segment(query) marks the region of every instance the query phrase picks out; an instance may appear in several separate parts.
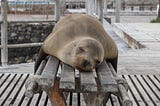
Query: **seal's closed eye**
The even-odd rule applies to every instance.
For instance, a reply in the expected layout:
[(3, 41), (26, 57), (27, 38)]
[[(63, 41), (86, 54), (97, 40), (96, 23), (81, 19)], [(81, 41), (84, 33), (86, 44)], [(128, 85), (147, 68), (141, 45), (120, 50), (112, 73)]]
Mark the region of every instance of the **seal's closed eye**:
[(85, 52), (86, 51), (82, 48), (84, 47), (78, 47), (77, 50), (77, 54)]

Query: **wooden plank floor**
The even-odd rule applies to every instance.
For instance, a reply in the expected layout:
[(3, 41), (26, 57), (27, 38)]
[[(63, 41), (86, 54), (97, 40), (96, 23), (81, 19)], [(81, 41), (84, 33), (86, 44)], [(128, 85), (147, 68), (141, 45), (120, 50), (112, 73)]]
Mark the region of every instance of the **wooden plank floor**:
[[(45, 92), (39, 93), (41, 94), (36, 94), (31, 98), (24, 97), (26, 96), (24, 94), (25, 90), (25, 86), (24, 86), (27, 79), (29, 78), (30, 74), (10, 74), (6, 73), (4, 74), (0, 74), (0, 106), (12, 106), (10, 105), (17, 106), (51, 106), (51, 104)], [(126, 79), (129, 85), (129, 89), (128, 93), (130, 97), (133, 102), (134, 106), (160, 106), (160, 75), (122, 75), (122, 77)], [(107, 106), (120, 106), (118, 98), (116, 96), (112, 95), (111, 99), (109, 101), (106, 105)], [(73, 101), (72, 106), (77, 106), (77, 95), (75, 92), (73, 95)], [(83, 101), (83, 97), (81, 94), (81, 106), (85, 106), (84, 99)], [(67, 102), (69, 101), (68, 99)]]
[[(144, 47), (145, 48), (133, 49), (129, 49), (124, 52), (119, 52), (118, 71), (118, 73), (123, 74), (136, 75), (134, 74), (149, 75), (160, 74), (160, 70), (159, 72), (160, 67), (159, 62), (160, 64), (160, 28), (159, 30), (160, 24), (146, 23), (114, 23), (113, 26), (113, 28), (117, 35), (125, 41), (131, 46), (129, 47), (134, 47), (134, 45), (138, 46), (137, 44), (143, 45)], [(131, 40), (126, 40), (126, 39), (130, 39)]]

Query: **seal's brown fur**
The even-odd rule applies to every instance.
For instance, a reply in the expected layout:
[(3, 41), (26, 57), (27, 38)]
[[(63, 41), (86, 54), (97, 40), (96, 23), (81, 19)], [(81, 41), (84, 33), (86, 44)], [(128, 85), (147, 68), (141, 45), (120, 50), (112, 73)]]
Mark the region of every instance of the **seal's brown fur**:
[(63, 19), (58, 22), (55, 27), (52, 33), (48, 36), (44, 42), (40, 51), (39, 54), (38, 58), (35, 64), (35, 70), (37, 69), (41, 61), (46, 55), (47, 54), (55, 56), (63, 62), (81, 70), (91, 70), (94, 68), (105, 59), (111, 62), (116, 71), (117, 70), (117, 66), (118, 52), (116, 44), (106, 32), (100, 22), (96, 19), (90, 16), (83, 14), (73, 14), (67, 16)]

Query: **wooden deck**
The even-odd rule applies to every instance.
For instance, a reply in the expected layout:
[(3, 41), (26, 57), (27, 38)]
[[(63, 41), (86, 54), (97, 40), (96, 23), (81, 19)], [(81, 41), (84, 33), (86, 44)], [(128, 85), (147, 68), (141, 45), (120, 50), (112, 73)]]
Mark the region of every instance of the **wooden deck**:
[[(26, 98), (24, 92), (25, 92), (25, 88), (24, 84), (31, 74), (11, 74), (5, 73), (7, 74), (0, 74), (0, 106), (12, 106), (10, 105), (17, 106), (51, 106), (50, 102), (45, 92), (40, 93), (42, 94), (37, 94), (35, 95), (31, 98)], [(122, 77), (126, 79), (129, 85), (129, 89), (128, 93), (134, 105), (132, 106), (159, 106), (160, 104), (160, 75), (122, 75)], [(110, 106), (113, 104), (113, 106), (120, 106), (118, 99), (116, 96), (112, 95), (112, 100), (111, 98), (107, 104), (105, 105)], [(77, 106), (77, 94), (73, 94), (73, 101), (72, 106)], [(85, 106), (85, 104), (83, 100), (83, 96), (81, 96), (81, 106)]]
[(119, 66), (118, 64), (120, 74), (132, 74), (132, 75), (136, 74), (147, 75), (151, 75), (160, 74), (160, 64), (159, 66), (160, 60), (160, 24), (148, 23), (115, 23), (113, 25), (116, 32), (119, 36), (119, 37), (123, 39), (123, 43), (125, 41), (131, 48), (127, 50), (124, 52), (119, 52)]
[[(130, 24), (122, 24), (124, 25), (119, 24), (120, 27), (122, 32), (124, 31), (128, 34), (135, 38), (135, 41), (138, 41), (140, 44), (145, 45), (145, 48), (135, 49), (131, 49), (128, 44), (123, 41), (120, 37), (116, 36), (116, 34), (110, 26), (109, 24), (105, 23), (104, 22), (104, 27), (107, 31), (108, 33), (112, 33), (112, 37), (116, 42), (118, 46), (119, 52), (118, 74), (127, 80), (127, 81), (129, 85), (129, 89), (128, 93), (130, 97), (133, 101), (133, 105), (136, 106), (160, 106), (160, 64), (159, 66), (160, 60), (160, 47), (159, 43), (160, 39), (159, 34), (160, 36), (160, 30), (156, 28), (152, 31), (150, 30), (146, 30), (144, 26), (138, 27), (135, 26), (138, 24), (133, 23), (132, 25)], [(0, 106), (35, 106), (51, 106), (50, 102), (48, 99), (47, 95), (43, 92), (39, 94), (34, 95), (34, 97), (30, 99), (26, 97), (25, 98), (24, 91), (25, 93), (25, 88), (24, 86), (25, 82), (31, 74), (27, 74), (29, 73), (33, 73), (33, 64), (32, 64), (28, 66), (24, 65), (19, 65), (6, 68), (0, 68)], [(113, 94), (110, 100), (107, 104), (107, 106), (120, 106), (118, 98), (115, 96)], [(77, 106), (77, 94), (73, 94), (73, 101), (72, 106)], [(83, 96), (81, 96), (81, 106), (85, 106), (84, 99), (83, 101)], [(150, 29), (154, 29), (154, 25), (153, 27), (152, 25)], [(144, 37), (140, 35), (144, 35), (146, 37)], [(19, 74), (23, 71), (23, 74)], [(12, 74), (8, 74), (11, 72), (13, 72)]]

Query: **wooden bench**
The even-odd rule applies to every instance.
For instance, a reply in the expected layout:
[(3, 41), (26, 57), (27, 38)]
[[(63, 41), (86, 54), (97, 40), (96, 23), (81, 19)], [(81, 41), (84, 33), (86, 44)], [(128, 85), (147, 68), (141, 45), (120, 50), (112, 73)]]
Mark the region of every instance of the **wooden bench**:
[[(72, 102), (72, 93), (74, 92), (78, 93), (78, 102), (80, 102), (80, 93), (82, 93), (84, 97), (84, 100), (86, 104), (86, 106), (100, 106), (106, 104), (106, 103), (110, 97), (110, 94), (115, 94), (120, 100), (122, 105), (125, 106), (131, 106), (133, 105), (127, 93), (128, 86), (126, 81), (123, 79), (118, 77), (111, 64), (104, 61), (97, 69), (92, 71), (93, 72), (82, 72), (67, 65), (62, 63), (57, 59), (51, 56), (47, 60), (43, 60), (37, 71), (33, 76), (28, 79), (25, 85), (26, 85), (26, 91), (25, 93), (27, 97), (31, 97), (36, 93), (40, 92), (43, 90), (47, 93), (53, 106), (65, 106), (67, 105), (66, 100), (69, 92), (71, 94), (70, 99)], [(80, 105), (80, 103), (77, 104)]]

